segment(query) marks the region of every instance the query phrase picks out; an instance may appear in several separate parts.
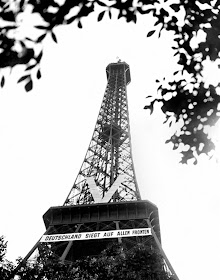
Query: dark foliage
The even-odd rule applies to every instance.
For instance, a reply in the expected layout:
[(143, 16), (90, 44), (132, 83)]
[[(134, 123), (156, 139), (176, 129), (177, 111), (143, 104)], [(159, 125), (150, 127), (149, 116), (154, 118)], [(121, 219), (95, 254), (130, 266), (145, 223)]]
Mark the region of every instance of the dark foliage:
[[(162, 29), (173, 32), (175, 36), (173, 48), (175, 50), (175, 54), (178, 58), (179, 70), (173, 74), (173, 81), (167, 81), (165, 86), (163, 81), (159, 82), (157, 97), (151, 100), (150, 104), (144, 107), (151, 110), (152, 113), (154, 102), (162, 102), (162, 110), (166, 117), (166, 121), (172, 125), (172, 122), (177, 122), (181, 120), (183, 124), (180, 131), (176, 132), (167, 142), (173, 142), (173, 149), (177, 149), (181, 143), (187, 148), (182, 153), (182, 163), (187, 163), (188, 159), (194, 158), (194, 164), (196, 164), (198, 155), (202, 153), (209, 154), (214, 148), (214, 144), (209, 138), (206, 127), (215, 125), (219, 117), (219, 107), (220, 97), (216, 90), (220, 86), (205, 85), (203, 78), (203, 62), (206, 60), (217, 61), (220, 49), (219, 28), (220, 17), (219, 12), (220, 1), (181, 1), (177, 4), (171, 4), (165, 12), (164, 8), (158, 16), (156, 13), (157, 20), (155, 27), (160, 27), (159, 36)], [(198, 37), (198, 45), (193, 47), (192, 40), (197, 38), (199, 31), (206, 35), (205, 41), (200, 42)], [(181, 10), (185, 21), (181, 25), (178, 21), (178, 14)]]
[(66, 280), (73, 279), (78, 280), (83, 279), (90, 280), (116, 280), (120, 279), (129, 280), (140, 280), (144, 279), (155, 280), (170, 280), (174, 279), (170, 275), (164, 268), (164, 261), (160, 254), (154, 249), (143, 245), (139, 245), (128, 251), (121, 245), (117, 244), (113, 244), (98, 256), (94, 257), (93, 256), (78, 260), (72, 263), (61, 263), (51, 252), (46, 246), (41, 251), (41, 257), (38, 257), (35, 262), (24, 264), (20, 270), (17, 273), (21, 280), (26, 280), (36, 279), (41, 280), (46, 279), (50, 280), (54, 279), (59, 280)]
[(10, 274), (13, 270), (15, 266), (14, 265), (12, 262), (8, 261), (5, 257), (7, 250), (7, 241), (5, 241), (4, 236), (0, 236), (0, 279), (3, 280), (7, 280)]
[[(182, 121), (182, 128), (167, 141), (173, 143), (173, 149), (178, 149), (181, 143), (186, 148), (182, 152), (182, 163), (186, 163), (190, 159), (194, 158), (196, 163), (196, 158), (202, 153), (208, 154), (214, 149), (214, 145), (206, 133), (205, 126), (213, 126), (219, 118), (219, 105), (220, 97), (216, 90), (220, 86), (205, 85), (203, 79), (203, 63), (206, 59), (217, 61), (220, 49), (220, 29), (219, 0), (209, 1), (200, 0), (196, 1), (184, 0), (174, 1), (170, 0), (164, 1), (151, 0), (147, 1), (115, 1), (111, 0), (103, 2), (98, 0), (90, 1), (79, 1), (66, 0), (61, 6), (54, 0), (26, 0), (16, 0), (12, 1), (0, 0), (0, 14), (4, 23), (0, 29), (1, 52), (0, 57), (0, 68), (12, 68), (20, 63), (26, 66), (25, 72), (18, 82), (25, 82), (25, 90), (30, 91), (33, 86), (33, 77), (41, 78), (40, 67), (43, 51), (37, 52), (43, 41), (49, 34), (56, 44), (57, 40), (54, 30), (56, 26), (77, 22), (78, 27), (82, 28), (82, 18), (87, 16), (101, 7), (102, 11), (97, 15), (97, 20), (101, 21), (106, 13), (111, 18), (113, 9), (118, 12), (118, 18), (125, 18), (127, 22), (136, 22), (138, 16), (144, 16), (150, 13), (155, 19), (155, 29), (148, 33), (147, 37), (158, 35), (160, 37), (162, 31), (172, 32), (174, 36), (173, 48), (178, 61), (178, 69), (173, 74), (173, 81), (166, 81), (166, 78), (159, 82), (157, 96), (152, 98), (148, 98), (149, 103), (144, 108), (153, 111), (155, 102), (161, 102), (167, 123)], [(12, 36), (19, 30), (18, 16), (28, 7), (33, 9), (31, 13), (41, 15), (41, 24), (34, 27), (41, 34), (35, 39), (25, 37), (22, 41)], [(196, 38), (201, 30), (205, 36), (204, 41), (199, 41), (197, 46), (192, 45), (192, 40)], [(5, 83), (5, 77), (2, 75), (0, 84), (2, 88)], [(70, 16), (68, 14), (76, 8), (75, 14)], [(15, 47), (19, 45), (19, 51)], [(180, 16), (183, 20), (179, 21)], [(167, 82), (165, 86), (164, 80)]]
[(88, 258), (84, 260), (78, 262), (79, 271), (84, 274), (79, 274), (81, 278), (86, 275), (91, 275), (89, 279), (107, 279), (111, 280), (124, 279), (135, 280), (150, 279), (154, 280), (157, 279), (164, 280), (173, 279), (167, 272), (164, 268), (164, 261), (161, 255), (154, 249), (145, 246), (140, 244), (128, 251), (121, 245), (116, 244), (103, 251), (99, 257), (95, 258)]
[[(5, 242), (3, 237), (0, 237), (0, 250), (1, 254), (0, 267), (0, 279), (5, 280), (12, 279), (16, 275), (22, 280), (30, 280), (34, 279), (41, 280), (68, 280), (72, 279), (79, 280), (85, 279), (102, 280), (116, 280), (121, 279), (126, 280), (173, 280), (172, 276), (166, 270), (163, 258), (156, 250), (151, 247), (146, 246), (142, 244), (138, 245), (127, 251), (123, 245), (115, 243), (111, 245), (98, 256), (92, 256), (77, 260), (75, 262), (61, 263), (57, 257), (51, 252), (49, 245), (41, 245), (39, 249), (40, 254), (36, 259), (26, 263), (23, 263), (19, 270), (15, 270), (15, 265), (5, 259), (5, 255), (7, 246), (7, 242)], [(21, 263), (23, 259), (19, 258), (17, 260), (17, 266)]]
[(7, 242), (5, 241), (3, 236), (0, 236), (0, 261), (1, 263), (4, 259), (6, 253), (7, 247)]

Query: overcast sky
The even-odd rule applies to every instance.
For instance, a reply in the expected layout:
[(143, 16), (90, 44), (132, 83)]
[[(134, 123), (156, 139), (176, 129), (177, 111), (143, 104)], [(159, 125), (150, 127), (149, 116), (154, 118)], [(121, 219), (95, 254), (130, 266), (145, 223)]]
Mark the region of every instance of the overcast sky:
[[(177, 69), (171, 48), (172, 36), (165, 33), (161, 38), (146, 38), (146, 34), (152, 29), (152, 21), (139, 20), (139, 24), (128, 24), (123, 20), (105, 20), (98, 24), (93, 16), (81, 22), (84, 26), (82, 30), (76, 28), (75, 24), (65, 27), (60, 27), (55, 30), (58, 41), (56, 45), (48, 35), (44, 47), (44, 56), (42, 62), (42, 79), (35, 82), (33, 91), (26, 94), (22, 84), (17, 85), (15, 78), (21, 70), (18, 66), (0, 94), (0, 184), (1, 188), (0, 219), (0, 235), (3, 234), (8, 242), (8, 259), (13, 260), (19, 256), (24, 257), (45, 231), (42, 216), (51, 206), (62, 205), (74, 182), (80, 168), (91, 138), (107, 82), (105, 69), (108, 64), (116, 61), (117, 56), (130, 65), (131, 81), (127, 88), (134, 164), (142, 199), (147, 199), (158, 205), (159, 211), (163, 249), (181, 280), (198, 280), (218, 279), (219, 269), (219, 224), (218, 220), (220, 211), (219, 200), (219, 164), (216, 159), (209, 161), (204, 157), (197, 166), (179, 164), (180, 154), (164, 143), (173, 130), (161, 124), (164, 119), (159, 107), (152, 116), (143, 108), (146, 104), (146, 96), (156, 94), (156, 79), (168, 76)], [(219, 135), (219, 130), (215, 129), (215, 135)]]

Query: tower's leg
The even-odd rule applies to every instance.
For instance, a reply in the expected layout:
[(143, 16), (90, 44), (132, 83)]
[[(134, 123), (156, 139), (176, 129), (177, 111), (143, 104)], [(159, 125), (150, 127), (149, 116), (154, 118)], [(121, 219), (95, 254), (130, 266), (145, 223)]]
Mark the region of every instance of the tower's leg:
[[(64, 262), (73, 244), (73, 241), (72, 241), (68, 242), (68, 243), (61, 257), (60, 258), (61, 263), (65, 263)], [(79, 232), (79, 230), (82, 225), (83, 224), (79, 224), (76, 229), (75, 232), (75, 233)]]
[[(119, 230), (120, 230), (119, 223), (119, 221), (114, 221), (114, 222), (116, 225), (116, 229)], [(118, 239), (118, 243), (122, 243), (122, 238), (119, 237)]]
[(151, 229), (151, 231), (157, 246), (165, 260), (172, 274), (175, 279), (175, 280), (179, 280), (179, 279), (173, 268), (166, 255), (160, 243), (159, 239), (158, 239), (156, 234), (152, 226), (150, 221), (148, 220), (150, 219), (146, 219), (146, 221), (148, 225)]
[[(14, 270), (11, 275), (10, 275), (8, 279), (15, 279), (13, 278), (19, 270), (27, 261), (33, 253), (38, 247), (40, 243), (41, 238), (40, 238), (29, 252), (20, 263)], [(51, 227), (48, 227), (46, 231), (43, 235), (46, 235), (51, 229)]]

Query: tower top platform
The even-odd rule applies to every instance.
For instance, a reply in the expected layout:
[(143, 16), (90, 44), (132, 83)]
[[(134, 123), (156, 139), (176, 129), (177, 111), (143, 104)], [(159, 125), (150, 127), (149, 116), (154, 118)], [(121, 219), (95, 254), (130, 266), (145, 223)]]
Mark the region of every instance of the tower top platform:
[(126, 84), (129, 84), (131, 80), (130, 72), (130, 68), (128, 64), (125, 62), (120, 62), (122, 61), (115, 63), (110, 63), (106, 68), (107, 79), (109, 79), (109, 77), (111, 74), (115, 75), (113, 74), (125, 73), (126, 79)]

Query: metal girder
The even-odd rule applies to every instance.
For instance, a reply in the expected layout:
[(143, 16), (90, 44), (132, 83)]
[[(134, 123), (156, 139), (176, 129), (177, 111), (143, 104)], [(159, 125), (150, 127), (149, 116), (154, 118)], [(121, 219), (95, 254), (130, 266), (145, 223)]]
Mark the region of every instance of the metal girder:
[(154, 204), (149, 201), (145, 200), (139, 201), (132, 201), (116, 203), (105, 203), (86, 205), (66, 206), (62, 206), (52, 207), (45, 213), (43, 217), (46, 228), (53, 226), (53, 227), (68, 226), (66, 225), (72, 226), (84, 223), (85, 224), (98, 223), (116, 221), (137, 221), (139, 224), (139, 221), (144, 219), (149, 218), (156, 233), (159, 240), (161, 240), (160, 231), (158, 209)]

